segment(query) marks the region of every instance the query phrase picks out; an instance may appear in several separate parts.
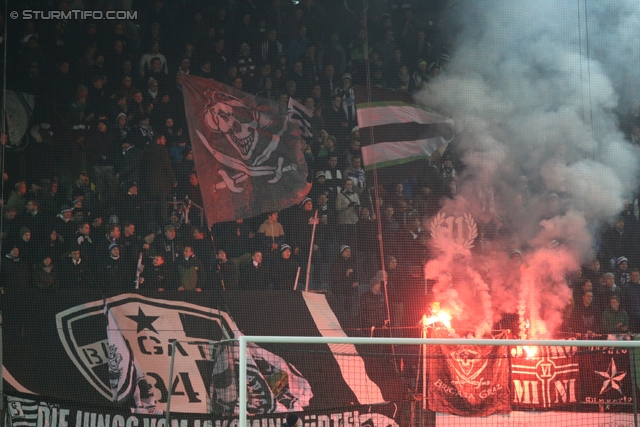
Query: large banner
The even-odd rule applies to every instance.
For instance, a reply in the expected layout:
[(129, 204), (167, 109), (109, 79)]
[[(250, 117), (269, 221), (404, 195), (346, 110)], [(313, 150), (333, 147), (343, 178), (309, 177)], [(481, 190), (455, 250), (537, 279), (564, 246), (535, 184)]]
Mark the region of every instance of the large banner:
[[(7, 394), (45, 402), (67, 402), (87, 413), (96, 413), (98, 407), (148, 417), (165, 412), (170, 392), (172, 412), (189, 413), (196, 417), (231, 417), (238, 414), (238, 350), (232, 343), (241, 335), (322, 336), (346, 336), (324, 295), (291, 291), (228, 292), (221, 294), (178, 292), (124, 294), (105, 297), (93, 291), (68, 293), (27, 289), (3, 294), (0, 303), (3, 316), (3, 375)], [(601, 403), (605, 407), (632, 402), (631, 373), (628, 349), (559, 347), (526, 349), (522, 347), (430, 346), (427, 360), (430, 366), (427, 379), (429, 410), (466, 417), (483, 417), (522, 409), (575, 411)], [(388, 358), (368, 354), (372, 349), (348, 344), (300, 346), (276, 344), (251, 345), (248, 350), (248, 371), (249, 413), (274, 418), (292, 411), (311, 418), (331, 411), (331, 423), (338, 423), (336, 413), (360, 407), (385, 419), (396, 419), (407, 399), (407, 388)], [(173, 377), (169, 377), (172, 357), (174, 361)]]
[(514, 347), (512, 351), (511, 367), (512, 395), (511, 402), (514, 407), (521, 409), (554, 409), (579, 402), (580, 379), (579, 358), (575, 357), (578, 347)]
[[(207, 293), (173, 292), (117, 295), (104, 299), (95, 293), (49, 294), (36, 289), (4, 294), (2, 301), (4, 346), (4, 377), (7, 391), (45, 396), (41, 399), (64, 400), (88, 408), (112, 405), (137, 412), (160, 413), (166, 409), (170, 389), (172, 412), (229, 415), (237, 414), (239, 390), (237, 386), (239, 354), (236, 346), (212, 345), (210, 341), (228, 341), (243, 335), (297, 335), (316, 336), (344, 334), (324, 295), (295, 292), (229, 292), (217, 297)], [(377, 405), (401, 401), (405, 389), (390, 364), (381, 364), (374, 358), (362, 358), (355, 347), (318, 345), (293, 348), (289, 345), (250, 345), (247, 368), (248, 374), (249, 410), (251, 414), (273, 414), (291, 412), (315, 413), (326, 409), (356, 405)], [(172, 357), (175, 361), (173, 377), (169, 378)], [(139, 388), (141, 378), (145, 379), (145, 387)]]
[(435, 427), (485, 427), (489, 426), (510, 427), (558, 426), (567, 427), (634, 427), (634, 417), (632, 413), (593, 413), (548, 411), (544, 412), (528, 411), (514, 411), (508, 414), (498, 415), (482, 418), (471, 418), (437, 413)]
[(591, 348), (592, 353), (583, 355), (580, 361), (580, 370), (582, 386), (582, 402), (589, 403), (609, 404), (616, 403), (633, 403), (632, 392), (632, 384), (629, 349), (620, 348)]
[[(98, 407), (90, 410), (55, 401), (8, 396), (7, 425), (13, 427), (166, 427), (165, 417), (156, 415), (132, 414), (113, 408)], [(302, 421), (301, 425), (305, 427), (352, 427), (399, 427), (394, 419), (383, 414), (383, 410), (376, 412), (378, 408), (367, 406), (351, 406), (331, 411), (321, 411), (311, 414), (298, 414)], [(203, 414), (172, 413), (170, 417), (171, 426), (190, 427), (238, 427), (238, 417), (213, 417)], [(285, 424), (286, 414), (251, 416), (247, 422), (247, 427), (279, 427)]]
[(436, 412), (441, 412), (455, 415), (478, 416), (485, 416), (510, 412), (509, 393), (509, 363), (507, 357), (506, 347), (466, 346), (433, 346), (429, 354), (430, 366), (428, 389), (429, 409)]
[(310, 185), (307, 181), (308, 170), (302, 149), (300, 128), (288, 120), (287, 106), (277, 102), (255, 97), (236, 89), (214, 81), (190, 76), (183, 76), (181, 81), (194, 156), (209, 225), (219, 222), (252, 217), (265, 212), (280, 210), (299, 202), (310, 191)]

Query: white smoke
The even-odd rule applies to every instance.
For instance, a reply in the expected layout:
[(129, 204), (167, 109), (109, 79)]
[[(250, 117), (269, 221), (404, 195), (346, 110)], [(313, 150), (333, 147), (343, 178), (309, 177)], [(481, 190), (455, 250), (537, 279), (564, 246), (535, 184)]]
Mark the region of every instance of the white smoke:
[[(530, 335), (547, 335), (557, 329), (562, 321), (562, 311), (569, 302), (571, 294), (564, 277), (594, 256), (592, 231), (621, 211), (623, 202), (637, 186), (638, 152), (626, 141), (616, 113), (625, 112), (638, 95), (635, 79), (639, 70), (640, 42), (640, 3), (630, 0), (613, 2), (521, 1), (486, 0), (481, 2), (460, 1), (453, 26), (459, 30), (448, 70), (416, 97), (418, 102), (451, 113), (456, 124), (457, 148), (466, 169), (459, 181), (457, 198), (444, 206), (443, 211), (456, 216), (469, 213), (482, 222), (496, 228), (511, 226), (523, 251), (523, 267), (514, 266), (504, 255), (513, 236), (504, 236), (500, 250), (491, 249), (494, 256), (472, 256), (463, 261), (481, 274), (482, 279), (468, 271), (462, 284), (452, 283), (459, 296), (472, 290), (481, 293), (474, 298), (457, 297), (454, 311), (464, 313), (465, 323), (472, 319), (476, 335), (487, 333), (487, 324), (501, 312), (518, 310), (532, 321)], [(427, 264), (425, 271), (429, 278), (454, 269), (461, 260), (446, 254)], [(526, 176), (532, 197), (525, 209), (514, 203), (521, 175)], [(486, 199), (480, 200), (477, 194), (486, 194), (488, 188), (494, 192), (495, 214), (487, 213)], [(436, 299), (452, 296), (452, 288), (436, 287)], [(548, 197), (552, 192), (561, 195), (558, 207)], [(492, 302), (490, 310), (483, 302), (488, 294)]]

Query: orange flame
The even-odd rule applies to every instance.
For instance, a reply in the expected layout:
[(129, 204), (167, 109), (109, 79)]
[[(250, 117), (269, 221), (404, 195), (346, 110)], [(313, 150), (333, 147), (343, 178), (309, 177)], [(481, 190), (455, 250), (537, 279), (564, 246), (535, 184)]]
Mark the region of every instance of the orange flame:
[(439, 322), (444, 325), (447, 329), (451, 329), (451, 321), (452, 317), (449, 313), (445, 311), (440, 309), (440, 302), (434, 302), (431, 306), (431, 316), (423, 315), (422, 322), (423, 327), (427, 327), (434, 324)]

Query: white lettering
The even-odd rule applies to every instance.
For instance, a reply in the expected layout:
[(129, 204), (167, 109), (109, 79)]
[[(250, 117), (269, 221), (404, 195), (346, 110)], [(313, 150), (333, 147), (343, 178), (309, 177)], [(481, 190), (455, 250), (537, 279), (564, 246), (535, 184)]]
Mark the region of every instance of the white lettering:
[[(110, 420), (111, 416), (109, 415), (105, 415), (99, 414), (97, 420), (97, 427), (109, 427), (110, 425)], [(93, 419), (94, 421), (94, 419), (93, 415), (97, 415), (96, 414), (92, 414), (92, 426), (94, 425)]]
[(112, 426), (113, 427), (124, 427), (126, 423), (124, 417), (120, 415), (116, 415), (113, 417)]
[(38, 409), (38, 416), (37, 427), (49, 427), (50, 423), (50, 409), (46, 406), (39, 406)]
[(520, 380), (513, 380), (514, 386), (514, 403), (529, 404), (539, 404), (538, 395), (538, 382), (526, 380), (521, 382)]
[(331, 419), (333, 422), (333, 427), (342, 426), (341, 419), (342, 421), (342, 414), (331, 414)]
[(68, 422), (67, 417), (70, 413), (70, 409), (61, 409), (59, 414), (59, 418), (58, 427), (68, 427)]
[(330, 427), (331, 425), (331, 421), (328, 415), (318, 415), (317, 420), (317, 427)]
[(559, 403), (559, 399), (561, 398), (563, 403), (576, 403), (575, 384), (576, 379), (568, 379), (570, 380), (555, 381), (556, 398), (554, 403)]

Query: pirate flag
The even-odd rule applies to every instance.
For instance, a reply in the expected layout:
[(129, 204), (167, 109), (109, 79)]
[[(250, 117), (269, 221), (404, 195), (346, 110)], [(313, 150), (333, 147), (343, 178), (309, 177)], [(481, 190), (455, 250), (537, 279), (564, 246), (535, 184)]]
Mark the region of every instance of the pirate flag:
[(287, 119), (287, 105), (252, 96), (246, 93), (214, 81), (190, 76), (183, 76), (181, 81), (189, 130), (207, 218), (210, 226), (218, 222), (249, 218), (265, 212), (280, 210), (300, 202), (311, 188), (306, 178), (308, 170), (302, 150), (300, 128)]

